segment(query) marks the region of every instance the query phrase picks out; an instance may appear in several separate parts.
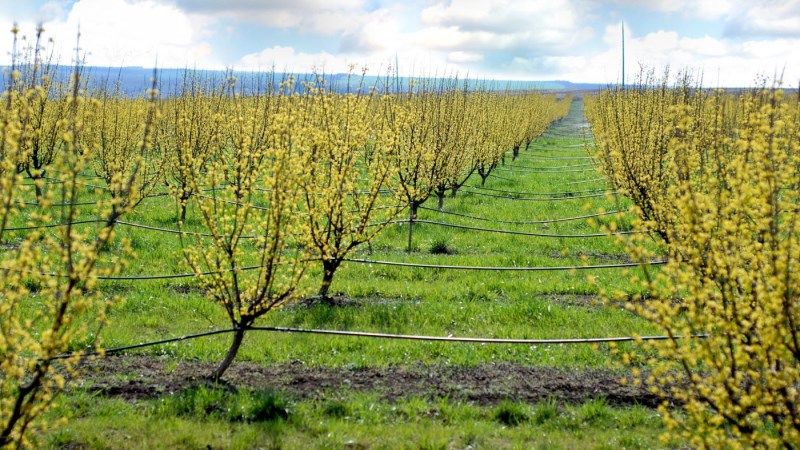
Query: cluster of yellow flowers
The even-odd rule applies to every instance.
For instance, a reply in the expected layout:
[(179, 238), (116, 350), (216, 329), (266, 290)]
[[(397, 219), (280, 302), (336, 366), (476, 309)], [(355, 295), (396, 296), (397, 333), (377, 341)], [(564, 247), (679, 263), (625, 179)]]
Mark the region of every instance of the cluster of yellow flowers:
[[(644, 295), (629, 307), (658, 326), (670, 339), (639, 354), (651, 369), (643, 377), (651, 390), (683, 408), (662, 408), (666, 425), (698, 448), (793, 447), (800, 441), (800, 328), (800, 227), (800, 114), (797, 98), (785, 98), (783, 91), (764, 87), (736, 94), (691, 87), (685, 80), (676, 87), (654, 87), (650, 81), (632, 89), (606, 91), (587, 102), (587, 110), (598, 145), (598, 155), (614, 187), (633, 199), (640, 218), (634, 226), (661, 236), (668, 263), (661, 271), (645, 270)], [(642, 238), (629, 241), (631, 252), (639, 261), (652, 257), (655, 250)], [(689, 339), (693, 334), (707, 337)]]

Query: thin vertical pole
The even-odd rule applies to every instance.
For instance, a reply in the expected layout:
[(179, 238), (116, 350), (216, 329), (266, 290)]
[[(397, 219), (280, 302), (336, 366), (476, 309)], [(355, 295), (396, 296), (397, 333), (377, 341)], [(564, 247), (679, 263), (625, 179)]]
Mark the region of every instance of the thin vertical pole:
[(622, 54), (622, 82), (621, 82), (623, 91), (625, 88), (625, 39), (624, 22), (625, 21), (621, 22), (621, 30), (622, 44), (621, 48)]

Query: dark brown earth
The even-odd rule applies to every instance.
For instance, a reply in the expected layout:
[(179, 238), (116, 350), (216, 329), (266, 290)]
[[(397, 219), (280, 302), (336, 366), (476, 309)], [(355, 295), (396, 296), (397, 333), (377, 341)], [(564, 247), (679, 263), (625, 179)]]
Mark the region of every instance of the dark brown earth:
[[(389, 402), (404, 397), (445, 398), (482, 404), (494, 404), (505, 399), (534, 403), (546, 399), (569, 403), (580, 403), (597, 398), (604, 398), (609, 404), (623, 406), (636, 404), (655, 406), (660, 400), (643, 388), (620, 383), (620, 373), (604, 370), (568, 370), (526, 366), (509, 363), (488, 364), (471, 367), (442, 365), (428, 366), (399, 366), (380, 368), (346, 368), (312, 367), (299, 363), (292, 363), (269, 366), (242, 362), (233, 364), (226, 373), (224, 382), (233, 387), (251, 389), (273, 389), (285, 392), (299, 399), (335, 398), (354, 391), (376, 393)], [(203, 382), (203, 377), (212, 371), (213, 364), (194, 361), (181, 361), (175, 366), (166, 359), (150, 356), (111, 356), (88, 363), (80, 380), (73, 384), (96, 392), (132, 400), (151, 398), (176, 392)]]

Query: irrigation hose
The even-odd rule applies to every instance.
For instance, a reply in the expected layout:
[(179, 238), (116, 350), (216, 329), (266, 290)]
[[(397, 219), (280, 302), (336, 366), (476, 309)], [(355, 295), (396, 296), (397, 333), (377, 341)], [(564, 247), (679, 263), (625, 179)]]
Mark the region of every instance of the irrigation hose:
[(423, 206), (419, 206), (419, 209), (426, 210), (442, 214), (467, 218), (482, 221), (497, 223), (519, 225), (547, 224), (560, 222), (564, 222), (584, 219), (620, 213), (620, 211), (614, 210), (592, 214), (577, 216), (553, 219), (522, 221), (514, 221), (494, 219), (478, 216), (470, 215), (448, 211), (440, 210)]
[[(341, 336), (352, 337), (436, 342), (483, 344), (540, 345), (557, 345), (590, 344), (648, 341), (660, 341), (687, 338), (682, 336), (653, 335), (643, 336), (594, 337), (586, 338), (544, 338), (540, 339), (468, 337), (419, 335), (325, 329), (273, 326), (248, 326), (244, 331), (256, 331)], [(105, 356), (131, 350), (191, 340), (216, 335), (232, 333), (241, 330), (236, 328), (220, 329), (128, 345), (108, 348), (100, 351), (69, 352), (49, 358), (51, 360), (66, 359), (77, 356)], [(707, 338), (709, 334), (691, 334), (688, 338)]]
[(603, 197), (607, 194), (604, 192), (593, 194), (559, 197), (523, 197), (511, 195), (500, 195), (470, 190), (466, 190), (465, 192), (488, 197), (510, 200), (527, 201), (538, 201), (542, 202), (549, 201), (563, 201), (577, 199), (592, 198)]

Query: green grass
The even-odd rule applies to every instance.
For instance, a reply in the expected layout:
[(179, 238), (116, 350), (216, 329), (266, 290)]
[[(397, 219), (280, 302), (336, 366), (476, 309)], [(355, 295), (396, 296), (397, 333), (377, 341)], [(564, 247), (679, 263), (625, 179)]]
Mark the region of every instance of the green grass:
[[(496, 407), (481, 407), (438, 400), (408, 399), (396, 404), (356, 396), (317, 402), (290, 402), (289, 414), (269, 420), (253, 420), (261, 400), (280, 410), (281, 399), (264, 393), (262, 399), (215, 397), (215, 392), (194, 392), (191, 397), (167, 398), (136, 403), (72, 392), (52, 414), (69, 416), (69, 425), (48, 435), (49, 446), (76, 443), (98, 448), (129, 447), (151, 448), (188, 447), (312, 447), (335, 448), (390, 447), (429, 448), (473, 447), (612, 448), (653, 448), (661, 426), (654, 412), (641, 408), (615, 409), (597, 401), (574, 407), (553, 404), (527, 405), (506, 402)], [(652, 326), (617, 305), (601, 306), (581, 303), (580, 296), (597, 294), (598, 289), (635, 291), (627, 275), (639, 269), (542, 272), (483, 272), (416, 269), (345, 263), (337, 273), (330, 292), (342, 292), (357, 300), (351, 305), (333, 308), (325, 306), (291, 306), (267, 314), (258, 324), (418, 334), (526, 338), (598, 337), (653, 333)], [(424, 364), (475, 365), (499, 361), (577, 369), (616, 366), (607, 348), (584, 345), (514, 346), (431, 343), (250, 332), (236, 360), (267, 364), (301, 361), (310, 366), (357, 367)], [(352, 256), (380, 260), (487, 266), (566, 266), (615, 262), (625, 258), (622, 245), (607, 237), (579, 239), (514, 236), (417, 224), (414, 231), (414, 253), (405, 253), (407, 226), (391, 225), (372, 243), (373, 254), (365, 246)], [(103, 293), (122, 299), (111, 311), (111, 324), (102, 331), (104, 345), (111, 347), (230, 326), (221, 308), (208, 300), (193, 279), (102, 283)], [(535, 220), (566, 217), (628, 207), (605, 197), (539, 202), (518, 201), (474, 195), (465, 190), (444, 202), (447, 211), (506, 220)], [(119, 226), (118, 234), (130, 240), (139, 258), (131, 260), (125, 274), (188, 273), (177, 236)], [(603, 188), (603, 181), (579, 184), (567, 183), (600, 176), (594, 172), (541, 173), (497, 171), (505, 180), (490, 176), (485, 187), (518, 191), (553, 192)], [(220, 361), (230, 337), (219, 336), (142, 349), (137, 352), (212, 362)], [(569, 161), (536, 159), (533, 155), (583, 156), (586, 149), (570, 146), (584, 142), (580, 137), (541, 137), (531, 147), (548, 146), (548, 150), (523, 150), (516, 162), (507, 157), (506, 164), (545, 167), (575, 164)], [(597, 227), (584, 220), (537, 226), (495, 224), (421, 210), (418, 218), (481, 227), (570, 234), (597, 232)], [(175, 228), (175, 206), (167, 197), (148, 199), (124, 220), (165, 227)], [(313, 267), (302, 289), (310, 294), (315, 292), (321, 277), (319, 267)], [(190, 209), (188, 224), (199, 231), (197, 215)], [(230, 413), (242, 404), (253, 410)], [(586, 281), (589, 274), (597, 276), (597, 284)], [(117, 254), (119, 246), (112, 246), (108, 256)], [(480, 185), (477, 174), (468, 184)], [(435, 197), (424, 206), (435, 207)]]
[[(49, 434), (45, 443), (47, 448), (87, 446), (93, 448), (412, 448), (565, 448), (610, 448), (641, 449), (662, 448), (657, 436), (663, 431), (657, 412), (643, 407), (615, 408), (598, 401), (580, 405), (566, 405), (558, 407), (551, 403), (531, 405), (506, 401), (495, 407), (484, 407), (441, 399), (408, 398), (394, 403), (385, 402), (368, 394), (358, 394), (318, 401), (295, 401), (278, 397), (272, 392), (232, 392), (201, 389), (134, 403), (77, 392), (64, 399), (51, 414), (69, 418), (67, 425)], [(241, 405), (250, 408), (264, 398), (269, 398), (268, 414), (257, 419), (242, 420)], [(275, 414), (275, 402), (279, 403), (280, 414)]]

